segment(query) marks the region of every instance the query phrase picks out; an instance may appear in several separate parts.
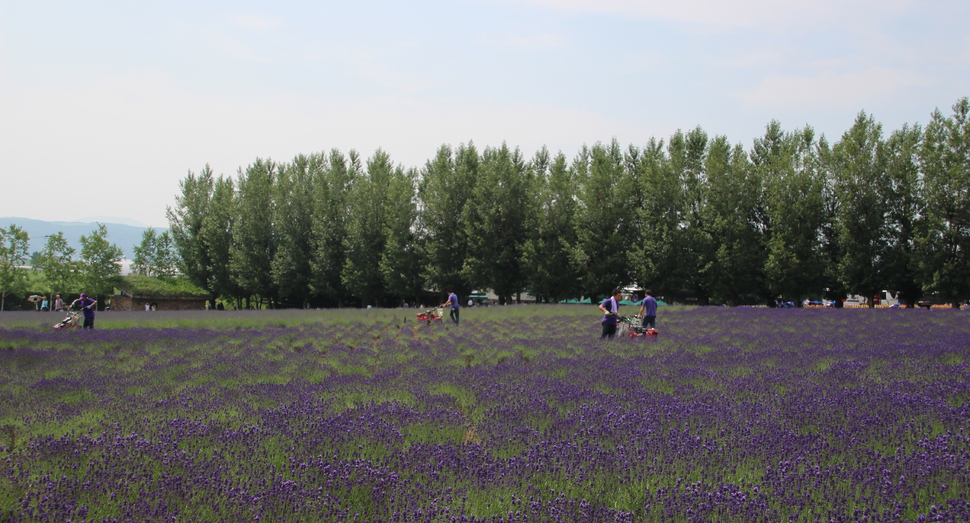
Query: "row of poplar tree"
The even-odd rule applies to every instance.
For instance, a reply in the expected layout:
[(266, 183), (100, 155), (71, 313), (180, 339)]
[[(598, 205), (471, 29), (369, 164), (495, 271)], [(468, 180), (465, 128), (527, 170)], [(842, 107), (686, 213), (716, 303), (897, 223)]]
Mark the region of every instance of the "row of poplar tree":
[(852, 126), (834, 144), (807, 127), (787, 132), (774, 120), (749, 149), (697, 128), (637, 147), (612, 142), (583, 148), (571, 159), (543, 148), (530, 158), (504, 144), (478, 150), (473, 143), (443, 147), (420, 169), (397, 166), (382, 149), (364, 161), (356, 151), (300, 155), (285, 163), (258, 159), (233, 177), (215, 176), (209, 167), (186, 176), (168, 216), (183, 274), (218, 297), (261, 301), (263, 306), (358, 304), (388, 305), (416, 299), (424, 290), (468, 292), (490, 289), (504, 301), (520, 299), (524, 292), (544, 301), (607, 295), (615, 286), (635, 284), (661, 295), (691, 297), (699, 303), (756, 304), (775, 300), (838, 299), (850, 294), (872, 296), (891, 289), (909, 304), (929, 295), (951, 302), (970, 296), (970, 101), (963, 97), (948, 116), (936, 110), (927, 125), (906, 125), (887, 134), (871, 115), (860, 113)]

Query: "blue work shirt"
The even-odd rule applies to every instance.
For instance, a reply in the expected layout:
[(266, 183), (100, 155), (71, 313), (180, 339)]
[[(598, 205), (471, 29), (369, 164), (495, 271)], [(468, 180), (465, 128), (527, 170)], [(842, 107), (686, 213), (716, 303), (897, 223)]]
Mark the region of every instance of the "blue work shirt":
[(87, 308), (97, 302), (89, 297), (85, 298), (79, 298), (78, 303), (82, 308), (83, 316), (86, 318), (95, 318), (95, 311), (91, 308)]
[(617, 318), (616, 313), (618, 313), (618, 309), (619, 305), (616, 300), (612, 296), (604, 301), (600, 304), (608, 311), (615, 314), (603, 316), (603, 322), (608, 324), (615, 325), (617, 324)]
[(651, 296), (646, 296), (642, 301), (641, 305), (645, 308), (644, 313), (645, 316), (656, 316), (657, 308), (657, 302), (655, 298)]

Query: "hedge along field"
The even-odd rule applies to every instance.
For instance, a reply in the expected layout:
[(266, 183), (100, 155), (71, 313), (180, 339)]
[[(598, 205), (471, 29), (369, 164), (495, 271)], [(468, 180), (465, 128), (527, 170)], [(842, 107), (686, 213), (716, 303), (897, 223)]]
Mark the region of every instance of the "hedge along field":
[(98, 313), (98, 331), (58, 332), (38, 325), (37, 315), (6, 320), (0, 331), (0, 521), (478, 521), (482, 522), (571, 521), (970, 521), (970, 332), (967, 312), (947, 310), (794, 310), (703, 308), (661, 308), (658, 339), (599, 340), (599, 317), (592, 306), (522, 306), (463, 310), (462, 325), (414, 323), (414, 311), (299, 311), (263, 313)]

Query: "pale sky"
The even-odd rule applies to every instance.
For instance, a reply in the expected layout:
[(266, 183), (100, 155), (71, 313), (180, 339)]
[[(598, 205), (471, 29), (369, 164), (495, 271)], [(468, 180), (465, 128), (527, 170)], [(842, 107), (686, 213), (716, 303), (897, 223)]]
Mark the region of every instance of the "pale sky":
[(625, 148), (698, 126), (748, 148), (773, 118), (787, 131), (809, 125), (835, 142), (861, 110), (873, 115), (888, 133), (906, 123), (925, 124), (937, 107), (947, 115), (954, 101), (970, 94), (970, 2), (889, 0), (645, 0), (440, 0), (325, 2), (298, 0), (251, 1), (117, 0), (0, 0), (0, 215), (68, 222), (91, 216), (123, 217), (149, 226), (166, 227), (165, 207), (173, 204), (180, 180), (209, 163), (217, 174), (233, 175), (259, 157), (288, 162), (298, 153), (357, 149), (366, 159), (379, 147), (404, 167), (422, 167), (441, 145), (473, 142), (480, 149), (506, 142), (531, 157), (543, 144), (572, 158), (582, 145), (617, 139)]

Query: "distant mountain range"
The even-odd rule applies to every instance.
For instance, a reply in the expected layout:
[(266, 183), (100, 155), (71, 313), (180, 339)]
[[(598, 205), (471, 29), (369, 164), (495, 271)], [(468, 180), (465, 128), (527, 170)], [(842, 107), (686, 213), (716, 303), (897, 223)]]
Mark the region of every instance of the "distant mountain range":
[[(125, 257), (131, 259), (134, 254), (134, 247), (140, 245), (143, 233), (148, 227), (141, 227), (128, 224), (106, 222), (97, 220), (88, 222), (52, 222), (26, 218), (12, 217), (0, 217), (0, 227), (7, 230), (12, 223), (26, 231), (29, 236), (29, 253), (41, 251), (47, 241), (46, 236), (62, 232), (69, 244), (79, 252), (81, 247), (80, 237), (89, 235), (97, 229), (98, 223), (104, 224), (108, 232), (107, 240), (116, 245), (123, 251)], [(167, 230), (167, 228), (156, 228), (159, 233)]]

